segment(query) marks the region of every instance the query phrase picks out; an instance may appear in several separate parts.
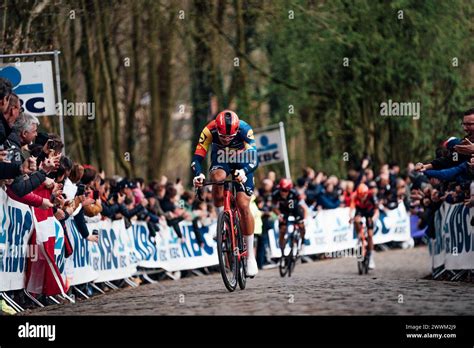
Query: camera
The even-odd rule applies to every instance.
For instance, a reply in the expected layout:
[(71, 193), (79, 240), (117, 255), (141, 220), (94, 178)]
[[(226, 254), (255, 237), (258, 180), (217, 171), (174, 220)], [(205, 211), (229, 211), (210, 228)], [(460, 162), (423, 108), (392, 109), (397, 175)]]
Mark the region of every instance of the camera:
[(5, 156), (4, 161), (9, 162), (13, 159), (14, 150), (14, 146), (10, 148), (5, 149), (4, 145), (0, 145), (0, 151), (7, 151), (7, 155)]
[(85, 185), (83, 184), (78, 184), (77, 187), (78, 185), (77, 193), (76, 191), (76, 196), (80, 196), (85, 194)]
[(47, 147), (50, 151), (52, 149), (54, 150), (57, 146), (57, 142), (55, 140), (51, 139), (50, 140), (49, 139), (47, 143)]

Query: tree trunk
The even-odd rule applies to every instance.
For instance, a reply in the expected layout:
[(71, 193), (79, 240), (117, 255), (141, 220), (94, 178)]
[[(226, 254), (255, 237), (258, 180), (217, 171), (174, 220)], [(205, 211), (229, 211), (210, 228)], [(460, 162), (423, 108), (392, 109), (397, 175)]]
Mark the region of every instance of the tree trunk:
[[(210, 73), (212, 70), (210, 67), (211, 63), (209, 58), (213, 53), (208, 41), (204, 36), (209, 32), (209, 28), (203, 20), (212, 9), (210, 3), (206, 1), (193, 0), (193, 5), (195, 16), (193, 21), (194, 25), (194, 31), (199, 34), (194, 36), (194, 50), (192, 57), (191, 96), (193, 108), (192, 129), (192, 134), (191, 151), (193, 152), (200, 134), (205, 125), (209, 122), (210, 118), (209, 111), (209, 103), (210, 97), (213, 93), (212, 84), (212, 77)], [(203, 167), (205, 168), (205, 162)]]

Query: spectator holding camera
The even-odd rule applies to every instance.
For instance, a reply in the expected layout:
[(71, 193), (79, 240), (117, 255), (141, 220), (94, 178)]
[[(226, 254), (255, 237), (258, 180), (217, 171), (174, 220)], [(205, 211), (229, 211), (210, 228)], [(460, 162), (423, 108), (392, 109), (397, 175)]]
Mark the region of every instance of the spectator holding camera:
[[(34, 116), (22, 113), (13, 126), (13, 130), (9, 136), (5, 144), (11, 154), (10, 159), (12, 163), (21, 164), (28, 160), (30, 169), (36, 169), (36, 158), (32, 157), (26, 158), (21, 149), (25, 148), (35, 140), (39, 123), (38, 119)], [(10, 186), (11, 189), (15, 195), (22, 197), (31, 192), (46, 180), (47, 176), (51, 170), (57, 167), (59, 163), (60, 154), (51, 158), (54, 165), (50, 166), (51, 161), (43, 162), (44, 164), (38, 171), (34, 171), (28, 175), (18, 176)]]

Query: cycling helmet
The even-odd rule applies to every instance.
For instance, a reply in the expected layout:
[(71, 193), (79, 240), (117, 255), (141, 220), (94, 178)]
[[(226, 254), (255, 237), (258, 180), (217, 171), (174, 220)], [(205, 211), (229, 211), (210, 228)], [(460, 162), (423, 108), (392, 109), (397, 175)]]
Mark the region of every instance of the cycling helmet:
[(279, 183), (279, 187), (281, 190), (288, 191), (292, 189), (293, 188), (293, 184), (291, 180), (292, 179), (282, 178)]
[(361, 183), (357, 188), (356, 193), (358, 197), (362, 197), (369, 193), (369, 189), (367, 185), (363, 183)]
[(239, 128), (239, 124), (240, 122), (239, 118), (236, 113), (230, 110), (224, 110), (217, 115), (216, 120), (217, 131), (220, 136), (235, 136)]

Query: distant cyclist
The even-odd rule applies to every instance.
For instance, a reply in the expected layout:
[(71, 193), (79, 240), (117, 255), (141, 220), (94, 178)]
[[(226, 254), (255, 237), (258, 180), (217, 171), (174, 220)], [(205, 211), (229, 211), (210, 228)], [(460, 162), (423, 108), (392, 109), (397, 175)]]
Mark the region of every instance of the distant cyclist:
[[(374, 220), (378, 215), (378, 210), (376, 197), (369, 189), (365, 183), (361, 183), (352, 194), (350, 208), (350, 218), (349, 223), (354, 222), (356, 230), (359, 236), (364, 232), (362, 217), (366, 219), (368, 250), (370, 254), (369, 265), (369, 269), (375, 269), (374, 255), (373, 251), (374, 249), (373, 236), (374, 224)], [(352, 217), (354, 210), (355, 207), (355, 214), (353, 218)]]
[(301, 235), (302, 246), (303, 246), (305, 233), (304, 218), (304, 209), (301, 203), (301, 199), (297, 191), (293, 187), (291, 179), (284, 178), (280, 180), (277, 190), (276, 188), (272, 195), (273, 210), (279, 217), (279, 246), (282, 251), (282, 256), (285, 248), (285, 237), (287, 230), (287, 220), (289, 216), (293, 216), (295, 219), (295, 223), (298, 227)]
[[(224, 181), (230, 173), (234, 173), (235, 179), (245, 185), (245, 190), (238, 184), (236, 201), (242, 219), (241, 226), (248, 253), (247, 274), (252, 277), (259, 273), (254, 253), (254, 219), (250, 209), (250, 197), (245, 191), (252, 195), (254, 188), (253, 171), (257, 168), (258, 162), (256, 146), (252, 129), (249, 124), (239, 118), (236, 113), (230, 110), (224, 110), (217, 115), (216, 119), (208, 123), (201, 133), (191, 164), (194, 173), (193, 186), (198, 187), (202, 186), (205, 176), (202, 172), (202, 162), (206, 156), (210, 146), (212, 145), (211, 158), (211, 166), (209, 172), (212, 181)], [(222, 212), (224, 203), (223, 196), (224, 190), (223, 186), (214, 185), (212, 189), (213, 199), (218, 213)]]

